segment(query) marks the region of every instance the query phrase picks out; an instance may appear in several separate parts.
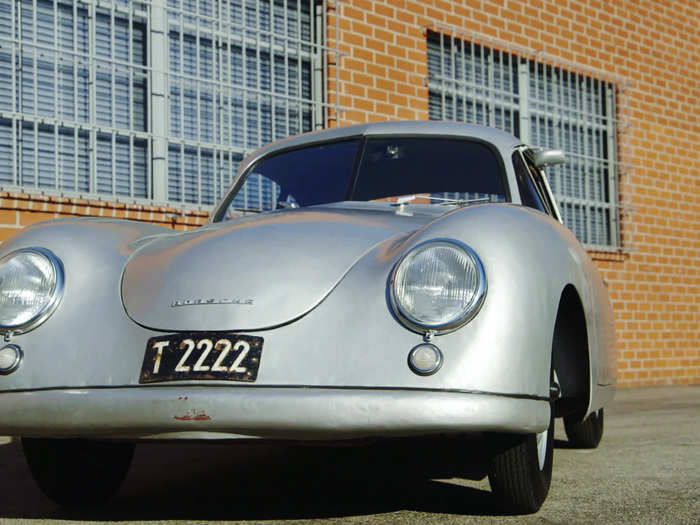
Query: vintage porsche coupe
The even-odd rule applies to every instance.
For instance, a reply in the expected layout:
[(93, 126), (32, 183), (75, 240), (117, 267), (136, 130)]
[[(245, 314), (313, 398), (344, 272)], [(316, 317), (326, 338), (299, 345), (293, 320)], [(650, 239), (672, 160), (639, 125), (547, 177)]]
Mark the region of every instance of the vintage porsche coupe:
[(343, 127), (289, 138), (259, 149), (242, 162), (231, 188), (203, 227), (183, 233), (140, 222), (104, 219), (53, 220), (30, 226), (0, 247), (0, 326), (5, 338), (0, 347), (0, 434), (21, 437), (30, 470), (43, 492), (62, 505), (94, 504), (114, 494), (126, 475), (136, 442), (143, 440), (239, 439), (341, 442), (441, 436), (453, 440), (478, 437), (489, 455), (485, 471), (494, 493), (516, 512), (536, 512), (546, 497), (551, 479), (554, 418), (563, 416), (568, 437), (575, 446), (596, 447), (603, 432), (603, 408), (614, 396), (616, 376), (613, 319), (606, 287), (586, 252), (562, 223), (543, 168), (563, 161), (563, 153), (529, 147), (505, 132), (462, 123), (398, 122)]

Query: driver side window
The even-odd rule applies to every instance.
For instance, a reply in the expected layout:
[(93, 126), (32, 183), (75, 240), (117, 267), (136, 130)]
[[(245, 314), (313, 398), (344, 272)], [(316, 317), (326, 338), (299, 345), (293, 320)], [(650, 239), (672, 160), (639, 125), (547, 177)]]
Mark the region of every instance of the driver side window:
[(520, 151), (515, 151), (512, 156), (513, 164), (522, 204), (529, 207), (536, 209), (551, 216), (555, 215), (550, 204), (545, 192), (537, 184), (536, 179), (539, 175), (530, 171), (536, 169), (533, 167), (529, 167)]

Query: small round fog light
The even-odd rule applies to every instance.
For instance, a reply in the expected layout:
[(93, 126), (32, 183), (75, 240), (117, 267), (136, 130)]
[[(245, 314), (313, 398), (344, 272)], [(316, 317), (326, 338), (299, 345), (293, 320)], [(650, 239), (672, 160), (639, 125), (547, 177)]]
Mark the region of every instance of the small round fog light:
[(22, 357), (22, 351), (17, 345), (9, 344), (0, 349), (0, 375), (6, 375), (12, 373), (19, 367)]
[(441, 352), (434, 344), (425, 343), (418, 345), (411, 350), (408, 356), (408, 364), (411, 370), (418, 375), (425, 376), (433, 374), (439, 370), (443, 361), (443, 357)]

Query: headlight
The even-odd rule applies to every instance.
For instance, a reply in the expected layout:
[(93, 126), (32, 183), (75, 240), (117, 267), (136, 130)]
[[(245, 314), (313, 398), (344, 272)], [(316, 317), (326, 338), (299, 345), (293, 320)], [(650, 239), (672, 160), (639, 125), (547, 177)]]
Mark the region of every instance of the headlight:
[(0, 328), (23, 332), (30, 330), (45, 320), (54, 310), (58, 304), (62, 295), (64, 279), (62, 263), (52, 252), (42, 248), (27, 248), (10, 253), (0, 259)]
[(477, 313), (486, 293), (486, 278), (483, 266), (475, 252), (469, 247), (455, 240), (437, 239), (419, 245), (405, 255), (395, 267), (391, 280), (390, 298), (396, 314), (409, 328), (419, 331), (432, 330), (442, 332), (454, 329), (469, 321)]

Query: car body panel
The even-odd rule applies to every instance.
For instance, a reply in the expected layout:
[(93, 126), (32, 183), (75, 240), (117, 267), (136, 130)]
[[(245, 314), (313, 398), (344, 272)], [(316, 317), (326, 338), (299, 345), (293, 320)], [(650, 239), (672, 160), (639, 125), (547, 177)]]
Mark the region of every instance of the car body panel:
[[(126, 266), (122, 289), (126, 310), (137, 323), (160, 330), (258, 330), (285, 324), (305, 314), (314, 307), (333, 289), (355, 262), (377, 243), (395, 235), (415, 230), (436, 216), (427, 212), (421, 215), (405, 218), (381, 209), (360, 211), (337, 208), (312, 207), (247, 217), (156, 240), (136, 252)], [(191, 304), (199, 300), (205, 304)]]
[[(379, 437), (404, 437), (436, 434), (492, 431), (511, 432), (536, 432), (546, 427), (549, 419), (548, 402), (475, 393), (421, 390), (301, 388), (230, 388), (179, 386), (152, 388), (67, 389), (4, 394), (5, 402), (0, 405), (0, 415), (7, 433), (25, 436), (44, 436), (43, 428), (50, 428), (53, 436), (123, 439), (230, 439), (251, 438), (306, 440), (344, 440)], [(42, 428), (36, 424), (37, 417), (43, 421)]]
[[(475, 431), (539, 432), (547, 428), (552, 342), (560, 297), (567, 286), (573, 286), (583, 304), (588, 333), (590, 367), (588, 413), (609, 402), (614, 393), (615, 365), (613, 317), (605, 286), (588, 255), (569, 230), (547, 215), (520, 205), (509, 155), (520, 142), (504, 133), (476, 126), (404, 123), (348, 128), (295, 138), (265, 148), (243, 163), (240, 174), (259, 156), (320, 140), (334, 140), (360, 133), (477, 136), (492, 143), (501, 152), (514, 203), (442, 207), (408, 203), (402, 210), (388, 202), (344, 202), (244, 217), (182, 233), (142, 223), (107, 219), (50, 221), (30, 227), (0, 248), (0, 256), (20, 248), (39, 246), (53, 251), (62, 261), (66, 272), (65, 293), (55, 313), (34, 331), (8, 336), (26, 355), (18, 371), (0, 378), (0, 433), (35, 435), (82, 435), (109, 435), (186, 437), (202, 431), (202, 436), (239, 435), (296, 439), (339, 439), (366, 436)], [(410, 331), (394, 315), (386, 294), (389, 275), (402, 256), (414, 246), (434, 238), (454, 239), (470, 246), (481, 258), (488, 281), (488, 291), (478, 314), (460, 329), (438, 336)], [(219, 380), (138, 384), (148, 338), (178, 331), (231, 331), (265, 338), (256, 382), (250, 384)], [(427, 338), (444, 354), (444, 366), (434, 375), (418, 376), (407, 365), (408, 352)], [(175, 419), (178, 398), (195, 395), (210, 419)], [(206, 302), (211, 299), (252, 299), (254, 305)], [(203, 302), (173, 306), (174, 302), (198, 299)], [(111, 413), (119, 423), (115, 428), (106, 421)], [(225, 409), (226, 403), (243, 407)]]

